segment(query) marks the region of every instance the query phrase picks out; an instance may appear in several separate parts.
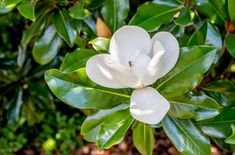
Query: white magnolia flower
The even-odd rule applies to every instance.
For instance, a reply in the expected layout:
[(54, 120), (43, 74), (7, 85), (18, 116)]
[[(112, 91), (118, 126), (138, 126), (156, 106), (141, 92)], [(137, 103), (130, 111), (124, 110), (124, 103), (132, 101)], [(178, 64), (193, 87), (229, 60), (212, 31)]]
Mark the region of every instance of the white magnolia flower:
[(179, 54), (179, 46), (175, 37), (171, 34), (167, 32), (159, 32), (154, 35), (152, 39), (150, 37), (148, 33), (142, 28), (135, 26), (124, 26), (114, 33), (111, 39), (109, 49), (109, 54), (99, 54), (92, 57), (87, 61), (86, 67), (86, 71), (89, 78), (96, 83), (102, 86), (112, 88), (125, 88), (129, 87), (134, 89), (131, 96), (130, 103), (130, 114), (136, 119), (142, 122), (150, 124), (155, 124), (160, 122), (169, 110), (170, 106), (169, 102), (156, 90), (149, 86), (157, 80), (165, 75), (173, 68), (177, 61)]

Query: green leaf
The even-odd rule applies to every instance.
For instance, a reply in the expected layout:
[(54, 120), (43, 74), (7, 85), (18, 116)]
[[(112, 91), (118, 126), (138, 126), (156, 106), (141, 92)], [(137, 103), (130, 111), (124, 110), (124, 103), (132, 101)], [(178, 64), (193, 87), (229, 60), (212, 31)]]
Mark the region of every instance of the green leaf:
[(8, 123), (13, 124), (18, 122), (20, 118), (20, 114), (23, 103), (23, 89), (20, 88), (18, 92), (17, 93), (17, 97), (13, 98), (10, 104), (10, 106), (7, 112), (8, 114)]
[(157, 4), (170, 6), (177, 7), (183, 5), (183, 3), (179, 1), (175, 0), (154, 0), (153, 2)]
[(84, 137), (85, 139), (89, 141), (98, 143), (98, 147), (100, 150), (105, 148), (105, 149), (109, 148), (114, 145), (120, 143), (123, 139), (127, 130), (128, 130), (134, 120), (131, 116), (129, 110), (128, 105), (126, 104), (122, 104), (118, 106), (111, 109), (105, 110), (101, 110), (94, 114), (87, 117), (87, 118), (83, 123), (81, 129), (81, 133)]
[(232, 132), (231, 125), (235, 125), (235, 117), (234, 112), (235, 114), (235, 108), (233, 107), (229, 108), (226, 108), (222, 109), (221, 113), (215, 117), (210, 119), (198, 122), (196, 123), (200, 126), (204, 133), (205, 133), (210, 136), (217, 138), (227, 138), (230, 134), (231, 136)]
[(70, 13), (69, 14), (72, 18), (77, 19), (84, 19), (91, 14), (90, 13), (87, 9), (84, 9), (83, 7), (83, 3), (82, 5), (80, 1), (79, 3), (77, 3), (69, 9)]
[(183, 155), (194, 155), (192, 154), (201, 155), (209, 155), (211, 154), (210, 147), (210, 142), (209, 140), (194, 123), (190, 120), (183, 120), (174, 118), (167, 115), (163, 120), (162, 122), (163, 128), (170, 140)]
[(0, 0), (0, 14), (5, 14), (11, 11), (16, 7), (17, 3), (21, 2), (21, 0)]
[(229, 144), (235, 144), (235, 125), (233, 125), (231, 126), (232, 130), (232, 134), (228, 137), (225, 139), (225, 142)]
[(178, 96), (190, 91), (190, 90), (198, 85), (203, 78), (203, 74), (207, 72), (210, 68), (213, 62), (216, 55), (216, 49), (212, 47), (206, 46), (194, 46), (196, 47), (186, 48), (186, 47), (181, 49), (180, 55), (178, 61), (176, 65), (167, 75), (160, 79), (155, 83), (155, 86), (162, 95), (168, 98), (171, 97)]
[(76, 29), (75, 29), (71, 18), (66, 10), (60, 10), (54, 14), (52, 19), (56, 29), (57, 33), (64, 39), (67, 44), (71, 47), (74, 45), (77, 35)]
[(234, 5), (235, 7), (235, 1), (233, 0), (228, 0), (228, 11), (230, 18), (233, 23), (235, 23), (235, 10)]
[(4, 5), (5, 6), (19, 3), (20, 2), (22, 1), (20, 0), (4, 0), (3, 6)]
[(134, 16), (129, 23), (129, 25), (136, 25), (141, 27), (151, 32), (157, 30), (162, 24), (169, 23), (173, 18), (173, 17), (176, 13), (178, 11), (182, 8), (180, 7), (175, 7), (164, 5), (154, 3), (150, 2), (147, 2), (139, 7), (136, 14)]
[(109, 48), (109, 44), (110, 40), (107, 38), (99, 37), (97, 38), (92, 40), (88, 43), (92, 44), (93, 48), (97, 51), (102, 53), (107, 52)]
[(65, 74), (55, 69), (51, 69), (45, 73), (45, 79), (47, 83), (47, 84), (56, 97), (57, 97), (62, 101), (67, 104), (76, 108), (85, 109), (104, 109), (113, 107), (122, 103), (128, 100), (130, 96), (127, 93), (125, 89), (120, 90), (112, 89), (108, 89), (97, 85), (91, 81), (90, 81), (85, 72), (85, 69), (81, 69), (69, 74)]
[(175, 23), (182, 26), (187, 26), (192, 24), (191, 16), (190, 11), (188, 7), (184, 7), (181, 12), (178, 18), (174, 20)]
[(24, 0), (20, 5), (19, 4), (17, 8), (19, 12), (19, 13), (24, 16), (24, 17), (29, 19), (33, 21), (35, 21), (35, 9), (36, 1), (26, 0)]
[(218, 103), (213, 99), (204, 94), (197, 94), (190, 92), (192, 93), (190, 93), (180, 96), (168, 99), (168, 100), (171, 104), (171, 111), (173, 116), (179, 118), (184, 119), (188, 119), (192, 118), (198, 121), (198, 120), (202, 120), (206, 119), (211, 118), (219, 114), (220, 110), (220, 107)]
[(226, 34), (225, 40), (225, 44), (226, 48), (229, 52), (232, 57), (235, 58), (235, 45), (234, 47), (235, 39), (235, 34), (228, 34), (227, 36)]
[(225, 0), (210, 0), (208, 1), (212, 4), (211, 5), (214, 9), (216, 14), (217, 14), (222, 18), (220, 19), (227, 20), (228, 18), (228, 12), (226, 2)]
[(223, 48), (222, 47), (222, 41), (221, 36), (217, 28), (214, 26), (209, 22), (204, 22), (202, 26), (193, 34), (189, 40), (188, 45), (188, 46), (199, 45), (210, 45), (218, 48), (219, 49)]
[(101, 12), (102, 16), (110, 28), (111, 28), (112, 32), (114, 32), (122, 26), (125, 25), (125, 19), (127, 18), (129, 9), (129, 0), (107, 0), (103, 6)]
[(215, 82), (210, 82), (207, 86), (202, 89), (205, 91), (206, 91), (206, 93), (215, 99), (223, 106), (230, 106), (235, 105), (235, 98), (234, 94), (235, 90), (235, 87), (231, 82), (227, 81), (213, 81)]
[(58, 34), (56, 32), (54, 25), (52, 25), (48, 27), (40, 38), (35, 42), (32, 53), (34, 58), (39, 64), (44, 65), (50, 62), (57, 54), (62, 44), (62, 41)]
[(21, 45), (25, 48), (32, 38), (37, 35), (40, 34), (40, 33), (44, 27), (46, 22), (45, 17), (46, 19), (47, 14), (45, 12), (37, 21), (33, 22), (34, 23), (30, 26), (31, 27), (27, 29), (23, 32), (23, 36), (21, 41)]
[(155, 141), (154, 137), (154, 133), (152, 128), (149, 125), (142, 123), (139, 122), (135, 128), (134, 127), (133, 134), (133, 142), (135, 146), (141, 154), (146, 155), (151, 155), (153, 151), (154, 141)]
[(220, 138), (211, 138), (218, 147), (219, 147), (225, 151), (233, 152), (232, 151), (234, 150), (234, 146), (226, 143), (223, 141), (226, 139)]
[(60, 69), (63, 73), (70, 73), (75, 71), (81, 68), (85, 67), (87, 61), (90, 57), (95, 55), (96, 54), (93, 50), (85, 49), (78, 49), (71, 53), (68, 53), (66, 54), (62, 63)]
[(208, 20), (209, 18), (210, 22), (215, 23), (220, 25), (224, 25), (224, 21), (223, 17), (221, 17), (215, 12), (217, 11), (213, 5), (208, 1), (210, 0), (194, 0), (196, 1), (192, 1), (194, 6), (196, 7), (195, 13), (198, 13), (199, 11), (199, 14), (205, 16)]
[(85, 7), (93, 9), (97, 8), (104, 4), (106, 0), (85, 0), (84, 4), (85, 6)]

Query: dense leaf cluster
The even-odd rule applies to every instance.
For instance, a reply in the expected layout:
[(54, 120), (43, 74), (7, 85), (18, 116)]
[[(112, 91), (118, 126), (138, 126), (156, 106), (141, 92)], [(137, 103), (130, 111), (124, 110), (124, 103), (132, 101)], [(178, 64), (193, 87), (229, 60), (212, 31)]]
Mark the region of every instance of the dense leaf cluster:
[[(61, 135), (65, 134), (64, 138), (75, 140), (74, 132), (78, 129), (74, 127), (82, 122), (73, 119), (82, 120), (82, 116), (73, 115), (70, 122), (60, 118), (58, 111), (63, 104), (56, 100), (47, 88), (46, 83), (54, 95), (65, 103), (81, 110), (75, 110), (76, 113), (82, 112), (88, 115), (81, 127), (81, 133), (86, 140), (97, 143), (99, 149), (109, 148), (118, 143), (123, 139), (127, 130), (133, 130), (133, 141), (138, 150), (143, 154), (151, 154), (154, 141), (153, 133), (163, 129), (177, 149), (184, 154), (209, 155), (212, 141), (225, 150), (233, 152), (235, 141), (235, 85), (234, 75), (235, 69), (234, 59), (235, 55), (235, 0), (155, 0), (146, 2), (139, 0), (4, 0), (0, 0), (0, 26), (1, 30), (0, 39), (0, 103), (0, 122), (6, 129), (0, 128), (0, 136), (5, 138), (0, 139), (1, 146), (11, 140), (20, 142), (13, 145), (12, 153), (24, 146), (27, 141), (22, 134), (28, 136), (29, 134), (20, 132), (26, 123), (28, 129), (37, 124), (47, 124), (49, 128), (55, 125), (59, 126), (53, 131), (38, 130), (50, 134), (37, 137), (47, 143), (42, 146), (45, 150), (55, 150), (56, 146), (50, 146), (58, 136), (53, 133), (60, 132), (60, 124), (65, 123), (62, 128), (66, 128)], [(104, 88), (90, 81), (86, 74), (85, 67), (86, 61), (92, 56), (98, 53), (108, 53), (109, 39), (116, 30), (126, 24), (139, 26), (148, 31), (151, 35), (159, 31), (168, 31), (176, 36), (181, 48), (179, 60), (174, 68), (165, 76), (152, 85), (171, 103), (171, 108), (167, 115), (159, 125), (152, 126), (138, 122), (130, 116), (128, 101), (132, 90), (128, 89), (117, 90)], [(54, 116), (50, 113), (55, 113), (58, 124), (52, 124)], [(9, 140), (5, 134), (16, 134)], [(44, 119), (51, 116), (52, 121), (47, 123)], [(72, 129), (67, 129), (65, 124), (70, 124)]]

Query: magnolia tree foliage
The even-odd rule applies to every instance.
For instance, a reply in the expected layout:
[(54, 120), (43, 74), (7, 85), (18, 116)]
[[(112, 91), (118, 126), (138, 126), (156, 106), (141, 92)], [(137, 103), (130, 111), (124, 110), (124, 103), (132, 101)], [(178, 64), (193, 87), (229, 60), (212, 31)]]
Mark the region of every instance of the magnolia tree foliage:
[[(234, 76), (235, 68), (234, 60), (235, 54), (235, 0), (155, 0), (151, 1), (133, 0), (51, 0), (1, 0), (0, 13), (3, 15), (18, 10), (18, 13), (24, 17), (28, 24), (24, 29), (18, 49), (18, 55), (17, 67), (22, 68), (27, 65), (27, 55), (32, 54), (34, 61), (41, 65), (40, 73), (45, 71), (45, 80), (52, 93), (63, 102), (71, 106), (79, 109), (87, 115), (81, 127), (81, 133), (85, 140), (96, 143), (100, 150), (109, 148), (121, 142), (128, 130), (132, 130), (134, 143), (139, 152), (147, 155), (152, 154), (153, 144), (158, 139), (154, 139), (154, 133), (163, 130), (178, 150), (186, 155), (208, 155), (212, 153), (210, 149), (212, 141), (225, 150), (233, 152), (235, 141), (235, 80)], [(24, 95), (25, 90), (22, 84), (19, 88), (17, 100)], [(60, 67), (52, 67), (56, 60)], [(51, 93), (47, 93), (43, 96), (48, 99)], [(22, 102), (16, 102), (18, 106), (23, 106)], [(0, 89), (4, 90), (6, 86), (2, 84)], [(19, 111), (15, 118), (20, 117)], [(33, 82), (29, 90), (34, 87)]]

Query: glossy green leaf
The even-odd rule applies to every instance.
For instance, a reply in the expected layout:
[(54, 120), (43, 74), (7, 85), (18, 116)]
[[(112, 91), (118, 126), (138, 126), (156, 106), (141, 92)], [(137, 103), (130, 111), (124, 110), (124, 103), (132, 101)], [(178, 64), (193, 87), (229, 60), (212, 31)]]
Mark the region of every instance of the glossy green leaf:
[(97, 38), (92, 40), (88, 43), (92, 44), (93, 48), (97, 51), (103, 53), (103, 52), (107, 52), (109, 49), (109, 45), (110, 39), (101, 37), (99, 37)]
[(232, 130), (232, 134), (228, 137), (225, 139), (225, 142), (229, 144), (235, 144), (235, 125), (233, 125), (231, 126)]
[(179, 25), (185, 26), (189, 26), (188, 25), (192, 24), (191, 16), (190, 11), (188, 7), (184, 7), (181, 12), (178, 18), (174, 20), (175, 23)]
[(122, 104), (118, 106), (111, 109), (105, 110), (101, 110), (92, 115), (88, 116), (86, 120), (83, 123), (81, 129), (81, 133), (84, 137), (86, 140), (97, 143), (100, 150), (105, 148), (105, 149), (109, 148), (114, 145), (120, 143), (123, 139), (127, 130), (128, 130), (134, 120), (131, 116), (129, 110), (128, 105), (126, 104)]
[(85, 69), (80, 69), (75, 72), (68, 74), (63, 73), (58, 70), (54, 69), (51, 69), (45, 73), (45, 79), (47, 83), (47, 84), (56, 97), (57, 97), (62, 101), (67, 104), (76, 108), (85, 109), (104, 109), (113, 107), (122, 103), (129, 100), (129, 96), (126, 91), (127, 90), (106, 89), (108, 88), (101, 87), (90, 81), (85, 72)]
[(135, 146), (141, 154), (146, 155), (151, 155), (153, 151), (154, 141), (155, 141), (154, 136), (154, 132), (152, 128), (149, 125), (142, 123), (139, 122), (135, 128), (134, 127), (133, 134), (133, 142)]
[(5, 6), (9, 5), (16, 4), (22, 1), (23, 0), (4, 0), (3, 6), (4, 5)]
[(176, 13), (178, 11), (182, 8), (180, 7), (175, 7), (164, 5), (154, 3), (150, 2), (147, 2), (139, 7), (136, 14), (134, 16), (129, 23), (129, 25), (136, 25), (141, 27), (151, 32), (157, 30), (162, 24), (169, 23), (173, 18), (173, 17)]
[(70, 16), (75, 19), (84, 19), (91, 14), (90, 13), (87, 9), (85, 9), (83, 8), (83, 4), (79, 4), (82, 2), (80, 2), (76, 4), (69, 9), (70, 12), (69, 13)]
[(21, 41), (21, 45), (24, 47), (28, 46), (27, 45), (34, 36), (40, 34), (40, 33), (44, 27), (45, 25), (46, 19), (45, 19), (47, 14), (45, 12), (37, 21), (33, 22), (34, 23), (30, 26), (31, 27), (27, 29), (23, 32), (23, 36)]
[(52, 19), (56, 29), (57, 33), (64, 39), (67, 44), (71, 47), (74, 45), (77, 35), (76, 29), (75, 29), (71, 18), (66, 10), (60, 10), (54, 14)]
[(224, 151), (228, 151), (232, 152), (234, 150), (234, 146), (226, 143), (223, 141), (226, 139), (222, 138), (211, 138), (217, 146), (224, 150)]
[(85, 49), (78, 49), (71, 53), (68, 53), (66, 54), (62, 63), (60, 69), (63, 73), (70, 73), (75, 71), (86, 66), (86, 63), (88, 59), (92, 56), (96, 54), (93, 50)]
[(183, 2), (182, 2), (175, 0), (153, 0), (153, 2), (157, 4), (170, 6), (175, 7), (183, 5)]
[(102, 16), (110, 28), (111, 28), (112, 32), (114, 32), (119, 28), (124, 25), (125, 25), (125, 20), (127, 17), (129, 9), (129, 0), (107, 0), (104, 4), (101, 11)]
[(217, 28), (210, 23), (208, 22), (204, 22), (202, 26), (193, 34), (189, 40), (188, 45), (188, 46), (199, 45), (210, 45), (218, 48), (219, 49), (223, 48), (222, 47), (222, 41), (221, 36)]
[(208, 1), (212, 4), (211, 5), (214, 9), (216, 14), (218, 14), (221, 18), (221, 19), (225, 20), (228, 19), (228, 13), (227, 6), (226, 2), (227, 4), (226, 0), (210, 0)]
[(202, 89), (206, 91), (206, 93), (215, 99), (223, 106), (230, 106), (235, 105), (235, 87), (231, 82), (227, 81), (215, 81), (210, 83), (205, 87)]
[(167, 115), (163, 120), (162, 122), (163, 128), (170, 140), (183, 155), (194, 155), (192, 154), (201, 155), (209, 155), (211, 154), (210, 147), (210, 142), (209, 140), (194, 123), (190, 120), (183, 120), (174, 118)]
[(188, 119), (192, 118), (196, 120), (202, 120), (206, 119), (211, 118), (219, 114), (220, 110), (220, 107), (218, 103), (213, 99), (204, 94), (197, 94), (190, 92), (192, 93), (190, 93), (180, 96), (168, 99), (168, 100), (171, 104), (171, 111), (170, 111), (173, 115), (175, 117), (183, 119)]
[(230, 18), (233, 23), (235, 23), (235, 1), (233, 0), (228, 0), (227, 4), (228, 6), (228, 11)]
[(24, 16), (24, 17), (29, 19), (33, 21), (35, 20), (35, 9), (36, 1), (26, 0), (25, 0), (19, 5), (18, 5), (17, 9), (18, 9), (20, 14)]
[(3, 6), (5, 7), (0, 7), (0, 15), (3, 14), (5, 14), (11, 11), (15, 8), (16, 4), (11, 4), (13, 5)]
[(62, 44), (62, 40), (57, 33), (55, 29), (54, 25), (52, 25), (48, 27), (40, 38), (35, 42), (32, 53), (34, 58), (39, 64), (44, 65), (50, 62), (57, 54)]
[(16, 7), (17, 3), (21, 2), (21, 0), (0, 0), (0, 14), (5, 14), (11, 11)]
[(16, 97), (12, 99), (11, 104), (10, 102), (10, 106), (8, 110), (8, 123), (13, 124), (18, 122), (20, 118), (20, 114), (23, 103), (23, 89), (20, 88)]
[(208, 19), (213, 23), (219, 24), (220, 25), (224, 25), (224, 21), (223, 17), (219, 16), (216, 12), (215, 7), (208, 1), (210, 0), (192, 0), (193, 4), (196, 8), (195, 12), (206, 17)]
[(235, 45), (234, 47), (235, 43), (235, 34), (228, 34), (227, 36), (226, 34), (225, 43), (226, 49), (227, 49), (232, 57), (235, 58)]
[(224, 108), (221, 112), (220, 114), (213, 118), (207, 120), (201, 121), (197, 123), (201, 128), (203, 131), (205, 133), (210, 136), (217, 138), (226, 138), (232, 134), (232, 132), (231, 125), (235, 125), (235, 108), (233, 107), (231, 108)]
[(186, 48), (186, 47), (181, 49), (180, 55), (177, 63), (175, 67), (165, 76), (157, 81), (154, 86), (159, 90), (161, 94), (168, 98), (171, 97), (178, 96), (184, 94), (189, 91), (193, 88), (197, 86), (203, 78), (203, 74), (207, 72), (210, 68), (214, 60), (216, 53), (217, 50), (215, 48), (207, 46), (194, 46), (196, 47)]
[(85, 7), (93, 9), (97, 8), (104, 4), (106, 0), (85, 0), (84, 3)]

